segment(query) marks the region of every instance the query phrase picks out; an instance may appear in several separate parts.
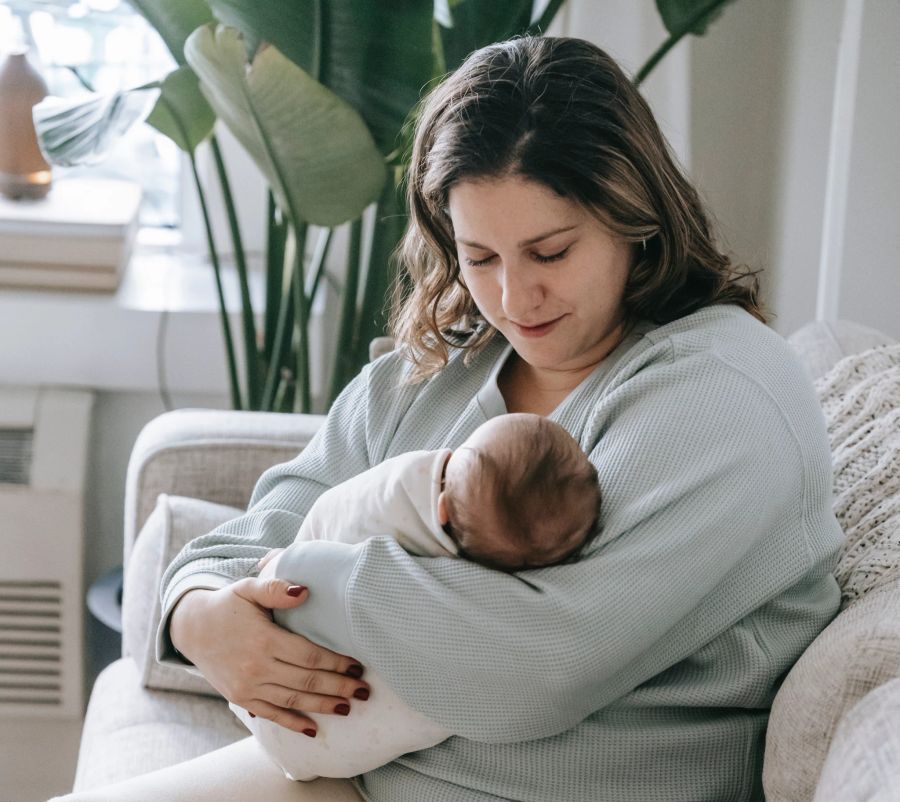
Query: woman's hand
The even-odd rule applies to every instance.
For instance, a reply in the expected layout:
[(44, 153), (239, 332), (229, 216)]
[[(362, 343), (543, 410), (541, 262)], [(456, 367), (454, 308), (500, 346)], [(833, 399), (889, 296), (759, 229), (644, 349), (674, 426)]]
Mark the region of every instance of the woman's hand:
[(358, 679), (364, 668), (351, 658), (331, 651), (274, 624), (270, 609), (296, 607), (308, 598), (308, 589), (274, 578), (247, 578), (215, 591), (198, 589), (186, 593), (175, 607), (170, 620), (170, 633), (174, 647), (196, 666), (213, 687), (229, 700), (256, 716), (268, 719), (289, 729), (315, 735), (316, 723), (300, 711), (346, 715), (350, 713), (351, 698), (367, 699), (368, 684)]

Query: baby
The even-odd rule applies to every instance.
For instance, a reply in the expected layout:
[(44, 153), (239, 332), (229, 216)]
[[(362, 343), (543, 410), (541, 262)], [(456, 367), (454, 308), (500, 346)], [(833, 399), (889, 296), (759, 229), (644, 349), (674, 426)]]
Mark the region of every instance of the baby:
[[(358, 544), (371, 536), (390, 535), (407, 551), (418, 556), (459, 556), (497, 570), (514, 571), (551, 565), (574, 557), (595, 533), (600, 503), (597, 471), (565, 428), (537, 414), (509, 414), (492, 418), (475, 430), (459, 448), (412, 452), (393, 457), (325, 492), (314, 504), (301, 526), (295, 542), (319, 539)], [(352, 720), (307, 713), (319, 726), (315, 740), (260, 718), (251, 718), (243, 708), (230, 706), (290, 779), (307, 780), (320, 776), (352, 776), (382, 765), (407, 752), (432, 747), (452, 734), (407, 706), (385, 682), (369, 671), (365, 677), (371, 688), (371, 700), (355, 707)], [(279, 575), (276, 559), (265, 566), (260, 576)]]

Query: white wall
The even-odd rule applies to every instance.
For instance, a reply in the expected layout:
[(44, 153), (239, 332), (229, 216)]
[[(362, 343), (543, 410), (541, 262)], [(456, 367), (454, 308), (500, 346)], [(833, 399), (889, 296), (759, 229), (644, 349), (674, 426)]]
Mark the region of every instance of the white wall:
[(885, 331), (900, 339), (900, 3), (895, 0), (867, 0), (863, 20), (863, 31), (848, 199), (839, 316), (854, 319)]
[(720, 243), (736, 263), (763, 270), (760, 277), (764, 300), (772, 298), (773, 286), (772, 258), (773, 254), (772, 231), (776, 221), (772, 199), (776, 191), (779, 168), (779, 142), (784, 121), (779, 111), (785, 105), (784, 94), (789, 14), (789, 5), (779, 0), (756, 2), (736, 2), (712, 25), (706, 36), (691, 39), (691, 175), (715, 222)]
[[(737, 0), (711, 28), (707, 36), (692, 42), (692, 161), (694, 178), (718, 219), (723, 239), (738, 260), (763, 269), (764, 295), (776, 316), (772, 325), (785, 335), (814, 318), (822, 231), (832, 105), (843, 2), (813, 0)], [(900, 123), (900, 59), (896, 43), (900, 40), (900, 4), (892, 0), (868, 0), (864, 19), (840, 298), (838, 316), (868, 324), (900, 338), (900, 224), (900, 159), (896, 144)]]

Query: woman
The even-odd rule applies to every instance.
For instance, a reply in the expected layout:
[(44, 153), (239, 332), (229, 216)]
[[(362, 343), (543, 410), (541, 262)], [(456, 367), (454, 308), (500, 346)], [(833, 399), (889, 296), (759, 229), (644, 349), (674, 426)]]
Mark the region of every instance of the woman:
[[(340, 714), (365, 700), (364, 665), (377, 670), (407, 703), (457, 736), (353, 779), (287, 784), (246, 741), (154, 776), (153, 793), (175, 800), (190, 783), (190, 799), (255, 798), (302, 800), (663, 800), (761, 800), (761, 757), (768, 710), (779, 679), (838, 610), (839, 593), (831, 573), (841, 536), (830, 506), (830, 457), (822, 416), (809, 381), (784, 341), (764, 325), (755, 290), (715, 247), (698, 196), (675, 165), (645, 102), (610, 58), (584, 40), (523, 37), (479, 50), (428, 97), (418, 121), (408, 187), (411, 223), (401, 250), (413, 287), (394, 309), (398, 350), (368, 366), (335, 403), (322, 430), (301, 456), (262, 475), (245, 515), (194, 541), (171, 565), (165, 579), (161, 658), (177, 660), (176, 649), (230, 699), (253, 713), (315, 736), (315, 722), (300, 711)], [(462, 560), (413, 558), (385, 537), (362, 544), (304, 543), (283, 554), (278, 574), (293, 581), (246, 578), (261, 557), (292, 540), (307, 509), (323, 490), (395, 454), (414, 449), (454, 447), (487, 418), (507, 412), (539, 412), (566, 426), (597, 466), (604, 495), (600, 534), (577, 563), (507, 575)], [(151, 798), (139, 779), (120, 786), (113, 799)], [(291, 631), (271, 623), (272, 608)]]

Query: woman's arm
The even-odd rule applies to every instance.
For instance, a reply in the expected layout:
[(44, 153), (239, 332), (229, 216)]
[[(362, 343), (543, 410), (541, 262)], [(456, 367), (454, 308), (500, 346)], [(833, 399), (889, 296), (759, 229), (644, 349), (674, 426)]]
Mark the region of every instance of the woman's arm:
[[(282, 558), (278, 575), (304, 579), (313, 588), (309, 605), (275, 614), (282, 623), (336, 649), (349, 651), (377, 669), (410, 705), (454, 733), (476, 740), (503, 742), (545, 737), (565, 730), (691, 654), (802, 577), (822, 554), (812, 555), (805, 513), (811, 504), (827, 507), (830, 463), (826, 439), (809, 449), (797, 434), (790, 416), (811, 417), (816, 435), (821, 414), (810, 391), (788, 412), (756, 381), (709, 356), (692, 365), (689, 374), (665, 366), (643, 371), (599, 402), (594, 412), (600, 436), (591, 454), (604, 489), (603, 530), (586, 557), (578, 563), (508, 575), (459, 560), (411, 558), (386, 537), (358, 546), (298, 544)], [(346, 585), (326, 577), (350, 577)]]
[[(157, 638), (157, 658), (182, 663), (189, 661), (230, 701), (298, 731), (316, 726), (296, 710), (334, 714), (339, 705), (349, 704), (353, 694), (367, 683), (345, 673), (362, 671), (352, 656), (327, 650), (272, 623), (271, 608), (302, 604), (309, 594), (288, 596), (288, 582), (247, 578), (257, 563), (271, 548), (287, 546), (293, 539), (306, 513), (322, 490), (369, 467), (367, 433), (368, 368), (339, 396), (327, 420), (308, 446), (296, 459), (265, 472), (254, 489), (247, 514), (227, 522), (187, 545), (167, 569), (162, 581), (162, 619)], [(277, 473), (282, 492), (269, 495), (271, 473)], [(284, 493), (286, 477), (291, 476), (289, 491)]]

